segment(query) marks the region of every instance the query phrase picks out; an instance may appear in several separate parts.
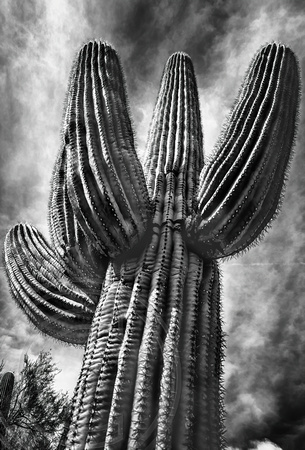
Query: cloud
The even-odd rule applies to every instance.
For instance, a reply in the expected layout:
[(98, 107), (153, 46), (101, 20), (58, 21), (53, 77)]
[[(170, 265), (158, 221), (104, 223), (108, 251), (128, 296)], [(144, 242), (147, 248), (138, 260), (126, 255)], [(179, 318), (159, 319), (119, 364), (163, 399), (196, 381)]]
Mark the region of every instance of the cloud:
[[(282, 450), (278, 446), (274, 444), (267, 440), (265, 440), (261, 442), (253, 442), (253, 446), (250, 448), (253, 450)], [(234, 447), (234, 448), (229, 446), (227, 450), (239, 450), (238, 448)]]

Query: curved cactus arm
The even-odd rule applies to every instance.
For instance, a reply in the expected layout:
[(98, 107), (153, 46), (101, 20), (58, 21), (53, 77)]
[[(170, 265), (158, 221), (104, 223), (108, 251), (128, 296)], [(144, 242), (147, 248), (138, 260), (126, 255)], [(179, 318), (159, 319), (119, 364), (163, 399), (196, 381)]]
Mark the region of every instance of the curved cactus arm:
[(75, 220), (71, 204), (68, 198), (66, 180), (66, 172), (67, 160), (65, 147), (63, 146), (58, 155), (53, 172), (51, 184), (51, 194), (49, 204), (49, 225), (52, 241), (56, 249), (60, 254), (64, 244), (72, 248), (75, 243), (75, 230), (74, 228)]
[(299, 71), (296, 59), (292, 51), (286, 46), (274, 43), (262, 48), (252, 62), (237, 100), (232, 110), (225, 128), (219, 140), (213, 158), (204, 168), (201, 175), (198, 198), (199, 203), (197, 215), (188, 218), (187, 229), (187, 237), (191, 245), (204, 256), (217, 257), (230, 256), (245, 249), (257, 240), (277, 211), (295, 137), (300, 91)]
[(150, 202), (142, 167), (135, 151), (133, 133), (129, 116), (124, 78), (116, 52), (107, 44), (100, 42), (90, 42), (81, 49), (72, 71), (67, 107), (64, 123), (64, 143), (67, 154), (67, 179), (68, 195), (75, 215), (81, 227), (99, 249), (101, 253), (113, 258), (133, 247), (143, 235), (147, 228), (151, 214)]
[(52, 182), (51, 195), (49, 205), (49, 224), (51, 237), (56, 251), (65, 262), (67, 269), (71, 278), (81, 287), (86, 290), (90, 289), (90, 293), (98, 299), (107, 268), (108, 264), (108, 258), (98, 250), (94, 242), (89, 239), (81, 228), (74, 214), (67, 190), (67, 171), (66, 150), (63, 146), (58, 156), (53, 173)]
[(4, 248), (7, 274), (12, 294), (18, 304), (37, 328), (43, 332), (58, 339), (70, 343), (84, 345), (87, 339), (96, 305), (93, 300), (70, 280), (66, 273), (66, 268), (38, 231), (33, 226), (18, 224), (6, 236)]

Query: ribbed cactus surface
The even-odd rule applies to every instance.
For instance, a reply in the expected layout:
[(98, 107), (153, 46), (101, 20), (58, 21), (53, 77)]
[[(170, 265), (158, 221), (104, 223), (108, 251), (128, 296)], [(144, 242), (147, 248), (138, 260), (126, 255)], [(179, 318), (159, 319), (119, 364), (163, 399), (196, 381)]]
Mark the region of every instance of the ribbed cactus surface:
[(295, 135), (299, 97), (299, 74), (296, 59), (288, 47), (274, 43), (263, 47), (254, 58), (212, 157), (204, 163), (201, 123), (197, 88), (192, 62), (185, 53), (175, 53), (166, 64), (152, 121), (143, 169), (135, 151), (124, 78), (116, 52), (107, 43), (90, 42), (81, 49), (72, 68), (64, 115), (61, 148), (53, 172), (49, 219), (52, 241), (51, 246), (33, 226), (18, 224), (8, 233), (5, 243), (6, 266), (12, 294), (36, 326), (44, 332), (67, 342), (86, 345), (81, 372), (73, 400), (72, 418), (66, 445), (68, 450), (95, 449), (193, 449), (217, 450), (224, 448), (223, 427), (222, 374), (223, 342), (220, 296), (220, 276), (217, 259), (235, 254), (255, 243), (277, 212)]
[(2, 376), (0, 384), (0, 409), (2, 416), (6, 419), (7, 419), (10, 407), (15, 378), (13, 373), (11, 372), (7, 372)]
[(14, 384), (15, 378), (13, 372), (6, 372), (2, 377), (0, 383), (0, 449), (5, 448), (4, 439), (6, 433), (7, 423), (11, 402)]

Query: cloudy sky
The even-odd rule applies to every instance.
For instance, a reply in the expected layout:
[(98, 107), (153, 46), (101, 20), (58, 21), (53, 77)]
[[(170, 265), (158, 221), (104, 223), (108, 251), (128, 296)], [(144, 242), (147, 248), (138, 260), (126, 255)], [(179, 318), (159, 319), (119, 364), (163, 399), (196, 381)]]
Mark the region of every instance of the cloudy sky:
[[(2, 0), (0, 7), (0, 222), (1, 247), (6, 231), (20, 221), (31, 223), (48, 237), (47, 214), (50, 177), (58, 148), (63, 104), (71, 63), (78, 48), (89, 39), (100, 38), (110, 43), (117, 49), (124, 67), (139, 153), (143, 155), (146, 138), (163, 68), (168, 57), (175, 51), (185, 51), (191, 56), (196, 72), (200, 96), (206, 153), (211, 152), (223, 122), (235, 98), (244, 73), (255, 52), (265, 43), (276, 40), (288, 44), (297, 55), (305, 75), (305, 9), (303, 0), (164, 0)], [(228, 442), (232, 449), (300, 449), (305, 447), (305, 301), (305, 224), (305, 180), (304, 174), (305, 155), (304, 112), (301, 107), (299, 132), (281, 214), (261, 244), (244, 255), (223, 264), (223, 303), (227, 348), (225, 372)], [(52, 355), (62, 372), (57, 378), (57, 387), (72, 393), (81, 364), (82, 349), (67, 347), (41, 335), (31, 326), (10, 297), (2, 267), (0, 274), (0, 358), (6, 361), (5, 369), (18, 372), (22, 367), (24, 352), (35, 358), (40, 351), (52, 349)]]

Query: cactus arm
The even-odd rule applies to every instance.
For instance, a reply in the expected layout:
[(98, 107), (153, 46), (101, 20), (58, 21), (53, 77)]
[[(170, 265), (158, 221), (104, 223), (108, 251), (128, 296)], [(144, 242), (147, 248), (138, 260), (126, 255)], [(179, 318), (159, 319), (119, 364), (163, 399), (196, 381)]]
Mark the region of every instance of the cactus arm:
[[(203, 164), (203, 143), (197, 85), (192, 62), (188, 55), (181, 53), (176, 53), (170, 57), (165, 67), (157, 100), (153, 115), (147, 146), (144, 170), (150, 194), (152, 198), (156, 199), (164, 176), (172, 172), (179, 180), (179, 188), (177, 192), (177, 204), (181, 210), (181, 216), (178, 220), (182, 219), (196, 207), (196, 196), (199, 174)], [(154, 201), (163, 201), (161, 197)]]
[(277, 212), (295, 135), (300, 90), (298, 65), (294, 55), (290, 49), (281, 44), (269, 44), (260, 51), (254, 59), (247, 74), (238, 98), (217, 146), (215, 154), (211, 162), (204, 167), (201, 176), (198, 198), (199, 204), (197, 214), (188, 220), (187, 232), (190, 245), (194, 245), (201, 254), (212, 257), (230, 256), (245, 249), (257, 240)]
[(37, 230), (30, 226), (21, 224), (14, 227), (8, 234), (5, 241), (5, 255), (6, 267), (11, 290), (18, 304), (24, 311), (36, 327), (42, 331), (58, 339), (75, 344), (84, 344), (87, 338), (95, 308), (95, 302), (83, 292), (66, 276), (65, 267)]
[[(104, 255), (113, 257), (133, 248), (139, 241), (148, 226), (151, 208), (142, 168), (134, 149), (133, 138), (122, 71), (116, 53), (106, 44), (91, 42), (82, 48), (71, 72), (63, 130), (64, 144), (54, 170), (50, 203), (50, 227), (57, 255), (52, 250), (38, 232), (29, 232), (34, 240), (34, 255), (21, 247), (27, 243), (19, 232), (22, 226), (15, 228), (16, 237), (13, 232), (8, 235), (5, 248), (7, 255), (8, 274), (11, 279), (11, 289), (18, 302), (39, 329), (66, 341), (64, 328), (68, 325), (67, 339), (75, 343), (84, 343), (93, 312), (88, 295), (97, 302), (108, 262)], [(51, 259), (50, 274), (42, 280), (37, 271), (33, 272), (36, 258), (43, 248), (46, 259), (40, 265), (47, 268)], [(71, 279), (57, 286), (53, 280), (65, 274)], [(81, 296), (81, 304), (69, 305)], [(79, 332), (72, 336), (71, 331), (78, 328)], [(67, 297), (56, 291), (63, 289)], [(71, 291), (67, 292), (67, 282)], [(116, 126), (116, 121), (123, 122)], [(57, 272), (58, 263), (61, 269)], [(133, 168), (128, 172), (129, 165)]]
[(110, 256), (114, 257), (133, 247), (147, 228), (150, 215), (150, 204), (142, 167), (134, 149), (133, 135), (128, 110), (124, 79), (117, 55), (113, 49), (106, 44), (94, 42), (84, 46), (79, 53), (77, 67), (71, 85), (71, 98), (68, 108), (69, 114), (66, 133), (68, 194), (75, 214), (85, 232)]
[(108, 259), (96, 249), (96, 248), (89, 240), (84, 233), (76, 219), (68, 195), (66, 177), (67, 168), (66, 155), (66, 148), (63, 146), (57, 159), (54, 170), (52, 180), (51, 196), (49, 204), (49, 224), (50, 232), (55, 249), (60, 258), (64, 259), (67, 271), (73, 281), (77, 283), (80, 287), (98, 300), (108, 263)]

